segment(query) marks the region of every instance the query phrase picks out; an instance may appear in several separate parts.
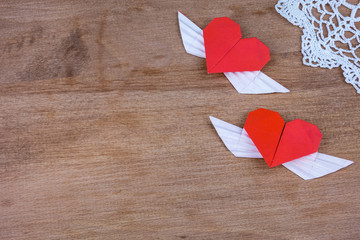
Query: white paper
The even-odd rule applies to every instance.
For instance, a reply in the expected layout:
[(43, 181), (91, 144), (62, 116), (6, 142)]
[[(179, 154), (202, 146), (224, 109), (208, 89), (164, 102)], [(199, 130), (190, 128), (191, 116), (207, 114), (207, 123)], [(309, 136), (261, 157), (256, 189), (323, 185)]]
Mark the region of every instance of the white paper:
[(230, 152), (231, 152), (237, 157), (258, 158), (262, 158), (260, 153), (244, 129), (241, 128), (223, 121), (214, 117), (210, 116), (210, 119), (218, 134)]
[(234, 87), (239, 93), (246, 94), (253, 94), (272, 93), (276, 92), (285, 93), (289, 92), (289, 90), (260, 71), (244, 71), (242, 72), (224, 72), (225, 75)]
[(345, 159), (339, 158), (332, 156), (316, 152), (316, 153), (282, 164), (284, 166), (305, 180), (307, 180), (321, 177), (339, 170), (352, 164), (353, 162)]
[[(243, 72), (228, 72), (224, 73), (225, 75), (237, 91), (242, 94), (255, 94), (272, 93), (276, 92), (285, 93), (290, 91), (284, 87), (260, 71), (245, 71)], [(187, 53), (202, 58), (206, 58), (204, 42), (203, 31), (195, 24), (180, 12), (178, 12), (178, 16), (180, 31), (184, 47)]]
[[(353, 163), (352, 161), (316, 152), (316, 153), (305, 156), (304, 157), (287, 162), (282, 165), (305, 180), (308, 180), (321, 177), (339, 170), (348, 166)], [(228, 123), (214, 117), (210, 116), (210, 119), (218, 134), (230, 152), (232, 152), (236, 157), (257, 158), (262, 158), (260, 153), (244, 129)]]
[(180, 31), (184, 47), (187, 53), (203, 58), (206, 58), (205, 51), (203, 33), (203, 31), (196, 25), (190, 20), (186, 17), (180, 12), (178, 12), (178, 16)]

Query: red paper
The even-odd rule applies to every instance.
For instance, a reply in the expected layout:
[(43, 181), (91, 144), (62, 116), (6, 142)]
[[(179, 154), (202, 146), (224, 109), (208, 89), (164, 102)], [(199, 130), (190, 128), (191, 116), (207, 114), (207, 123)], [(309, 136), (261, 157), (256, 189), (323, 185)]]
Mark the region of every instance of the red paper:
[(281, 117), (279, 113), (265, 109), (260, 109), (250, 112), (244, 126), (246, 131), (269, 166), (270, 168), (292, 160), (317, 152), (321, 141), (322, 135), (317, 126), (299, 119), (286, 123)]
[(273, 160), (273, 166), (275, 166), (298, 158), (317, 152), (321, 141), (322, 135), (318, 127), (301, 119), (297, 119), (287, 123), (286, 124), (280, 140), (279, 145)]
[(220, 18), (216, 18), (207, 25), (203, 31), (205, 49), (208, 73), (230, 72), (251, 71), (259, 71), (270, 59), (269, 48), (256, 38), (241, 38), (241, 31), (239, 25), (227, 17)]
[(271, 166), (283, 129), (285, 125), (285, 122), (282, 118), (279, 113), (264, 109), (259, 109), (249, 113), (246, 121), (244, 127), (250, 137), (269, 166)]

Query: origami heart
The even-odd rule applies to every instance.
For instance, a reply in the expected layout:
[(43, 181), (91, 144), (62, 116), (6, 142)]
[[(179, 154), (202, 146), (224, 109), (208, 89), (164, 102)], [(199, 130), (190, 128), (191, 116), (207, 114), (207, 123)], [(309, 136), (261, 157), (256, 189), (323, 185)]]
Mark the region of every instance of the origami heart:
[(321, 141), (322, 135), (317, 126), (299, 119), (286, 123), (281, 117), (279, 113), (262, 108), (249, 113), (248, 117), (245, 123), (244, 128), (267, 163), (270, 168), (292, 160), (317, 152)]
[(227, 17), (220, 18), (216, 18), (207, 25), (203, 31), (205, 50), (206, 55), (207, 67), (209, 73), (228, 72), (251, 71), (259, 71), (270, 59), (269, 48), (256, 38), (247, 38), (245, 39), (241, 38), (241, 31), (239, 25)]

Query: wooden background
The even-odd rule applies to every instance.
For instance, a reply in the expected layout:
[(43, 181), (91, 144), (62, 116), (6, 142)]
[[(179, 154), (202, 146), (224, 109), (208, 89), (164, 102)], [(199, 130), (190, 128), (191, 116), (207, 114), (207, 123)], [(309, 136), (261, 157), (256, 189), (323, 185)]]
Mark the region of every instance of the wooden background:
[[(300, 48), (301, 30), (285, 20), (273, 9), (277, 0), (177, 1), (172, 0), (146, 1), (61, 1), (0, 1), (0, 234), (0, 239), (360, 239), (360, 176), (359, 172), (360, 98), (351, 85), (346, 84), (339, 68), (331, 70), (303, 66)], [(239, 126), (243, 126), (248, 112), (263, 107), (277, 111), (288, 121), (299, 118), (317, 125), (323, 134), (320, 152), (356, 161), (352, 166), (317, 180), (305, 181), (281, 166), (270, 169), (262, 159), (235, 158), (225, 147), (209, 121), (209, 114)], [(205, 60), (186, 54), (181, 41), (177, 18), (177, 9), (181, 11), (203, 29), (214, 17), (227, 16), (241, 24), (243, 37), (257, 37), (269, 46), (272, 58), (262, 71), (292, 91), (288, 94), (252, 95), (239, 95), (223, 74), (207, 74)]]

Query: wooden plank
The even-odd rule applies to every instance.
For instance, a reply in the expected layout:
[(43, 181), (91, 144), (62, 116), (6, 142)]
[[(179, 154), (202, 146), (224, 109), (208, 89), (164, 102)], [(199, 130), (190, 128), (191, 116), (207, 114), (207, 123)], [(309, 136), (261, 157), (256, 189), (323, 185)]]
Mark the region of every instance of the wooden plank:
[[(359, 98), (352, 86), (345, 83), (340, 69), (322, 69), (303, 66), (300, 50), (301, 30), (288, 22), (274, 10), (275, 0), (211, 1), (58, 1), (1, 1), (0, 7), (0, 239), (358, 239), (360, 235), (359, 223), (360, 219), (359, 165), (356, 163), (345, 169), (320, 179), (304, 181), (283, 167), (269, 169), (264, 160), (235, 158), (221, 143), (207, 116), (211, 115), (240, 126), (244, 124), (248, 112), (260, 107), (279, 111), (286, 121), (300, 118), (317, 125), (324, 135), (319, 151), (358, 162), (359, 157), (360, 107)], [(215, 17), (227, 16), (240, 23), (244, 37), (257, 37), (269, 46), (272, 58), (262, 71), (292, 91), (288, 94), (252, 95), (238, 95), (223, 74), (207, 74), (205, 60), (185, 54), (181, 41), (177, 20), (177, 9), (203, 28)]]

